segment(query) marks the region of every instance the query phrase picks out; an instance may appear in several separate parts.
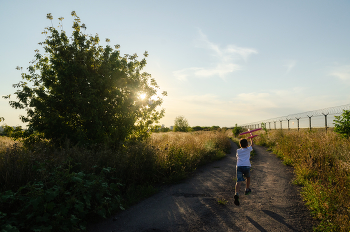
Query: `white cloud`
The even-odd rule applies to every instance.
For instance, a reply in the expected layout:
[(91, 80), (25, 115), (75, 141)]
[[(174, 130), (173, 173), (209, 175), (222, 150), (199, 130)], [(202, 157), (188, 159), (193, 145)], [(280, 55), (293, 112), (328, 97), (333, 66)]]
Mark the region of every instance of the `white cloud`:
[(214, 125), (225, 126), (232, 126), (236, 123), (241, 124), (249, 123), (294, 114), (321, 109), (339, 105), (346, 104), (346, 98), (343, 103), (331, 95), (324, 95), (320, 96), (310, 94), (310, 89), (303, 87), (295, 87), (297, 88), (278, 89), (262, 91), (257, 91), (238, 94), (230, 98), (224, 98), (214, 94), (195, 95), (185, 96), (175, 96), (166, 98), (163, 105), (166, 111), (165, 117), (161, 122), (167, 125), (172, 125), (176, 116), (183, 115), (187, 118), (191, 126), (199, 125), (202, 126), (210, 126)]
[(248, 118), (252, 121), (265, 120), (265, 119), (277, 117), (314, 110), (320, 109), (337, 105), (338, 103), (326, 95), (320, 96), (315, 96), (309, 95), (308, 89), (297, 87), (298, 88), (272, 90), (261, 92), (241, 93), (231, 100), (235, 102), (242, 115), (246, 115), (248, 123), (250, 121)]
[(284, 66), (285, 67), (287, 67), (287, 70), (285, 74), (289, 73), (295, 66), (296, 65), (296, 61), (295, 60), (291, 60), (287, 62)]
[(336, 77), (343, 81), (347, 81), (350, 80), (350, 65), (342, 65), (344, 66), (340, 66), (333, 69), (333, 71), (329, 74)]
[(245, 48), (237, 47), (233, 45), (228, 45), (228, 46), (225, 51), (228, 53), (235, 54), (235, 53), (241, 56), (241, 59), (242, 57), (244, 61), (247, 61), (249, 56), (252, 54), (257, 54), (257, 51), (253, 49), (249, 48)]
[(200, 30), (198, 30), (199, 38), (196, 42), (196, 47), (201, 48), (208, 50), (211, 55), (214, 59), (210, 67), (192, 67), (179, 70), (173, 72), (173, 74), (177, 79), (182, 80), (187, 80), (188, 77), (195, 77), (202, 78), (216, 76), (223, 78), (228, 74), (242, 69), (238, 62), (242, 60), (246, 62), (251, 54), (257, 54), (257, 50), (250, 48), (246, 48), (238, 47), (234, 45), (229, 45), (225, 48), (220, 48), (220, 46), (210, 41), (204, 33)]

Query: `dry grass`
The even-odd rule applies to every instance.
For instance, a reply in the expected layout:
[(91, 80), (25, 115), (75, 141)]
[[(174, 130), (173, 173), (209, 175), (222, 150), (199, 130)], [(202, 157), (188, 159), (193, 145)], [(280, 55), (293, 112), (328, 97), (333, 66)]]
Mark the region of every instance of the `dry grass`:
[(267, 133), (260, 131), (260, 136), (255, 140), (258, 144), (270, 146), (277, 155), (283, 159), (285, 163), (294, 166), (294, 170), (296, 175), (294, 183), (303, 186), (301, 194), (315, 217), (321, 220), (319, 227), (315, 230), (324, 231), (350, 231), (350, 139), (345, 139), (332, 131), (327, 132), (320, 130), (307, 131), (285, 130), (272, 130)]
[(222, 132), (217, 132), (201, 131), (192, 133), (176, 132), (158, 133), (151, 136), (149, 143), (155, 151), (157, 159), (156, 159), (158, 170), (163, 170), (164, 175), (169, 175), (171, 179), (174, 178), (181, 178), (187, 173), (196, 169), (200, 165), (204, 163), (209, 162), (222, 157), (226, 155), (230, 148), (230, 143), (228, 137)]
[(9, 148), (16, 143), (14, 140), (8, 137), (4, 136), (0, 136), (0, 152), (2, 152), (6, 150), (8, 148)]
[[(230, 147), (229, 138), (222, 132), (198, 132), (196, 133), (165, 133), (153, 134), (148, 140), (141, 142), (130, 141), (117, 151), (102, 146), (89, 150), (79, 147), (71, 147), (68, 142), (63, 148), (55, 149), (46, 141), (37, 141), (32, 147), (26, 147), (19, 144), (11, 146), (13, 142), (7, 139), (0, 154), (0, 212), (0, 231), (37, 231), (48, 230), (59, 231), (64, 224), (65, 231), (83, 231), (87, 221), (102, 217), (106, 217), (125, 207), (129, 206), (156, 192), (156, 186), (162, 183), (178, 181), (194, 170), (201, 164), (221, 158)], [(69, 220), (71, 215), (76, 215), (75, 220)]]
[(115, 169), (114, 174), (121, 182), (127, 185), (136, 185), (144, 183), (153, 183), (178, 180), (183, 178), (190, 172), (194, 170), (200, 165), (225, 156), (230, 147), (229, 141), (226, 135), (221, 132), (196, 132), (192, 133), (170, 132), (165, 133), (154, 133), (147, 141), (129, 144), (123, 150), (115, 151), (103, 147), (93, 150), (67, 146), (59, 150), (51, 147), (45, 142), (36, 144), (31, 150), (26, 149), (18, 145), (10, 147), (15, 143), (10, 139), (4, 137), (0, 152), (0, 179), (2, 190), (11, 189), (15, 190), (19, 187), (35, 179), (45, 181), (53, 170), (57, 168), (66, 169), (70, 172), (99, 173), (102, 168), (110, 167)]

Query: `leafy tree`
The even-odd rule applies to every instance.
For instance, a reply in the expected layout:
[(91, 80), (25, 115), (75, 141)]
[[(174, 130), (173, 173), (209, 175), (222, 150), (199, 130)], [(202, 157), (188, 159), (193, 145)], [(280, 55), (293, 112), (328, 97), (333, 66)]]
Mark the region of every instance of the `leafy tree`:
[[(151, 75), (140, 71), (146, 66), (146, 58), (138, 62), (136, 54), (121, 56), (118, 44), (113, 48), (108, 45), (104, 47), (99, 45), (100, 39), (97, 34), (93, 36), (84, 34), (81, 30), (86, 28), (74, 11), (70, 14), (74, 17), (72, 37), (68, 38), (66, 32), (53, 26), (45, 28), (43, 33), (47, 36), (44, 42), (38, 43), (44, 47), (45, 54), (41, 54), (37, 49), (35, 59), (28, 68), (28, 73), (22, 73), (22, 81), (13, 86), (19, 88), (16, 92), (18, 101), (10, 101), (10, 105), (15, 108), (26, 109), (27, 115), (21, 116), (21, 120), (27, 124), (32, 131), (42, 133), (48, 139), (59, 145), (67, 139), (73, 144), (87, 145), (107, 143), (113, 146), (118, 146), (127, 139), (141, 139), (147, 137), (149, 127), (164, 115), (164, 110), (157, 110), (162, 102), (162, 98), (157, 96), (158, 85)], [(46, 17), (52, 21), (52, 17), (49, 13)], [(149, 56), (146, 51), (143, 56)], [(167, 96), (165, 91), (162, 96)], [(61, 24), (63, 18), (59, 18)], [(30, 81), (30, 85), (24, 81)]]
[(170, 130), (170, 128), (166, 127), (162, 128), (161, 127), (160, 132), (169, 132)]
[(2, 117), (0, 117), (0, 122), (4, 121), (5, 119)]
[(196, 127), (192, 127), (192, 131), (199, 131), (203, 130), (203, 128), (199, 126), (194, 126)]
[(350, 136), (350, 110), (343, 110), (343, 111), (342, 115), (338, 116), (335, 116), (334, 124), (335, 126), (334, 131), (340, 134), (344, 137), (349, 138)]
[(187, 120), (184, 116), (178, 116), (177, 118), (176, 116), (174, 123), (174, 127), (173, 131), (177, 132), (175, 131), (185, 132), (189, 131), (189, 124)]
[(3, 126), (2, 126), (4, 130), (3, 133), (5, 136), (11, 137), (12, 133), (14, 132), (14, 128), (10, 126), (6, 125), (5, 125)]
[(211, 126), (210, 129), (210, 131), (215, 131), (220, 130), (220, 127), (218, 126)]
[(160, 132), (161, 126), (162, 125), (155, 125), (149, 130), (152, 132), (157, 132), (155, 133)]
[(24, 135), (25, 131), (23, 130), (21, 126), (14, 127), (6, 125), (2, 125), (3, 129), (4, 129), (2, 134), (6, 136), (11, 137), (15, 139), (20, 139), (18, 138), (24, 137)]
[(237, 137), (239, 134), (243, 132), (243, 128), (238, 126), (237, 125), (236, 123), (235, 126), (232, 131), (235, 137)]
[(266, 127), (266, 123), (261, 123), (261, 126), (263, 130), (264, 130), (267, 135), (268, 131)]
[(170, 129), (166, 127), (162, 127), (161, 125), (155, 125), (149, 130), (152, 132), (156, 132), (154, 133), (161, 132), (169, 132), (170, 130)]

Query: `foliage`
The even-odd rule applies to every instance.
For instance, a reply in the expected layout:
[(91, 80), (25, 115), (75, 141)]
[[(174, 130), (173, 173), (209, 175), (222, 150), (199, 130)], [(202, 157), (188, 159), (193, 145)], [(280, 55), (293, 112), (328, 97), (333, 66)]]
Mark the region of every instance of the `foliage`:
[(5, 119), (2, 117), (0, 117), (0, 122), (4, 121)]
[(225, 205), (229, 202), (226, 200), (227, 199), (221, 198), (217, 200), (217, 203), (220, 205)]
[(12, 147), (8, 137), (1, 137), (0, 142), (0, 193), (0, 231), (86, 231), (86, 221), (107, 217), (111, 214), (152, 194), (156, 191), (155, 185), (160, 183), (177, 181), (184, 178), (200, 165), (224, 157), (230, 148), (230, 143), (226, 135), (220, 132), (170, 133), (153, 133), (150, 138), (143, 141), (126, 143), (122, 150), (118, 150), (102, 147), (93, 150), (67, 144), (58, 149), (43, 140), (35, 142), (31, 150), (16, 142)]
[(23, 130), (21, 126), (13, 127), (6, 125), (4, 125), (2, 126), (4, 130), (3, 130), (2, 134), (9, 137), (16, 139), (18, 139), (24, 137), (26, 134), (25, 130)]
[(6, 136), (11, 137), (12, 132), (13, 134), (14, 128), (13, 127), (6, 125), (4, 125), (2, 126), (4, 130), (3, 129), (3, 134)]
[(263, 130), (264, 130), (267, 135), (268, 131), (266, 127), (266, 123), (261, 123), (261, 126)]
[(6, 151), (6, 150), (11, 148), (13, 145), (14, 144), (16, 143), (13, 139), (5, 136), (0, 136), (0, 153)]
[(161, 127), (160, 132), (170, 132), (171, 131), (170, 128), (166, 127), (162, 128)]
[(220, 127), (218, 126), (211, 126), (210, 129), (211, 131), (215, 131), (220, 130)]
[[(350, 140), (332, 131), (325, 132), (321, 130), (319, 131), (315, 130), (311, 132), (307, 131), (285, 130), (273, 130), (268, 133), (268, 135), (264, 135), (266, 140), (265, 143), (272, 147), (273, 152), (281, 158), (285, 164), (293, 166), (296, 175), (294, 183), (302, 186), (302, 195), (306, 203), (310, 209), (314, 217), (320, 220), (320, 224), (316, 228), (317, 231), (350, 231), (350, 194), (349, 190), (350, 186)], [(256, 144), (261, 144), (261, 135), (256, 138)]]
[(153, 132), (157, 133), (160, 132), (169, 132), (170, 130), (170, 128), (159, 126), (161, 125), (156, 125), (152, 127), (150, 131)]
[(203, 130), (203, 128), (199, 126), (194, 126), (196, 127), (192, 127), (192, 131), (199, 131)]
[(86, 174), (82, 172), (77, 173), (64, 169), (56, 168), (50, 175), (46, 182), (38, 181), (28, 184), (20, 188), (15, 192), (9, 190), (2, 193), (0, 200), (1, 215), (0, 222), (3, 231), (9, 228), (16, 229), (20, 231), (26, 230), (35, 231), (85, 231), (87, 221), (97, 217), (104, 218), (117, 209), (122, 209), (121, 203), (121, 199), (119, 194), (121, 185), (115, 182), (115, 178), (110, 176), (111, 168), (104, 168), (99, 175), (91, 174)]
[(335, 116), (334, 125), (335, 126), (334, 131), (340, 134), (344, 137), (350, 138), (350, 110), (343, 110), (343, 111), (342, 115), (338, 116)]
[(179, 180), (184, 178), (189, 173), (196, 169), (200, 165), (204, 164), (223, 157), (229, 152), (231, 146), (228, 138), (224, 133), (218, 132), (200, 131), (202, 132), (180, 133), (164, 133), (154, 134), (151, 138), (150, 143), (154, 148), (157, 155), (157, 161), (160, 165), (157, 169), (157, 173), (163, 173), (166, 177), (165, 181)]
[[(120, 56), (119, 45), (115, 45), (115, 49), (110, 46), (102, 47), (99, 43), (100, 39), (97, 34), (93, 36), (84, 34), (82, 29), (86, 30), (85, 24), (81, 23), (80, 19), (74, 11), (70, 14), (74, 17), (72, 37), (68, 38), (65, 31), (57, 29), (53, 26), (45, 28), (44, 33), (46, 37), (45, 41), (38, 44), (43, 46), (45, 53), (41, 54), (36, 50), (35, 59), (28, 68), (29, 73), (22, 73), (22, 81), (14, 85), (18, 89), (16, 93), (18, 101), (10, 101), (10, 105), (15, 108), (26, 109), (27, 115), (21, 117), (22, 121), (28, 124), (32, 130), (43, 134), (45, 138), (49, 139), (57, 145), (61, 145), (68, 139), (70, 143), (83, 145), (106, 144), (116, 147), (128, 139), (140, 139), (148, 137), (148, 128), (163, 116), (164, 111), (155, 109), (162, 104), (162, 99), (156, 95), (158, 87), (156, 82), (148, 73), (140, 71), (146, 66), (146, 58), (138, 62), (136, 54)], [(47, 18), (52, 20), (52, 16), (48, 13)], [(149, 56), (146, 51), (143, 56)], [(32, 82), (30, 86), (26, 81)], [(164, 97), (167, 92), (163, 92)]]
[(236, 137), (245, 130), (241, 127), (238, 127), (236, 123), (235, 126), (232, 131), (234, 136)]
[(183, 116), (179, 116), (175, 118), (174, 123), (174, 127), (173, 131), (175, 132), (179, 131), (180, 132), (185, 132), (189, 131), (190, 127), (188, 122), (186, 118)]
[(154, 126), (149, 130), (152, 132), (159, 132), (161, 128), (161, 126), (160, 125), (156, 125)]
[(191, 127), (191, 131), (219, 131), (223, 129), (224, 130), (228, 129), (226, 128), (221, 128), (218, 126), (204, 127), (198, 126), (194, 126), (196, 127)]

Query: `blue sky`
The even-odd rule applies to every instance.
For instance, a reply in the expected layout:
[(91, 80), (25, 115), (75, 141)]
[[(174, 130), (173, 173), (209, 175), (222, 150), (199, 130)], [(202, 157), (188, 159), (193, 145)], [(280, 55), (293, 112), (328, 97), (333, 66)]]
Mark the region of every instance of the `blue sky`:
[[(73, 1), (40, 1), (36, 0), (26, 1), (0, 1), (1, 54), (0, 59), (0, 95), (14, 94), (15, 89), (11, 86), (21, 80), (20, 71), (15, 70), (16, 66), (27, 68), (34, 57), (35, 49), (44, 50), (37, 44), (46, 38), (40, 33), (52, 23), (46, 19), (46, 14), (51, 13), (54, 19), (53, 24), (58, 27), (58, 17), (64, 17), (63, 28), (70, 35), (73, 18), (69, 15), (73, 9), (86, 25), (86, 33), (100, 36), (101, 42), (109, 37), (112, 45), (121, 44), (120, 52), (124, 54), (138, 54), (141, 60), (145, 50), (149, 53), (145, 70), (153, 75), (160, 87), (159, 92), (168, 91), (168, 96), (164, 98), (165, 117), (160, 122), (168, 127), (172, 125), (176, 116), (183, 115), (191, 126), (231, 126), (302, 112), (346, 104), (350, 104), (350, 13), (350, 2), (341, 0), (333, 1), (316, 0), (304, 1), (295, 0), (291, 1), (172, 1)], [(8, 125), (23, 125), (18, 116), (26, 112), (10, 108), (6, 99), (0, 99), (0, 114)]]

